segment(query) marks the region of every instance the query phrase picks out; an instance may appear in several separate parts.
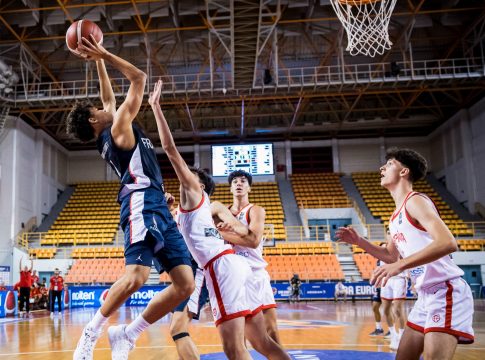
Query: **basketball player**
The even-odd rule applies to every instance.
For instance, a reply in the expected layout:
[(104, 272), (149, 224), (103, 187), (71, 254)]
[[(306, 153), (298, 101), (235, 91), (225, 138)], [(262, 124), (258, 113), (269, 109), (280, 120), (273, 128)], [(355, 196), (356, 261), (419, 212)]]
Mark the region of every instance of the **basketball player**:
[[(170, 333), (175, 343), (177, 352), (181, 360), (195, 360), (200, 358), (198, 350), (188, 331), (188, 326), (192, 319), (198, 320), (202, 308), (206, 303), (208, 299), (208, 293), (205, 281), (203, 270), (199, 268), (195, 260), (191, 256), (192, 265), (195, 281), (195, 289), (191, 296), (176, 307), (173, 312), (170, 324)], [(166, 192), (165, 197), (171, 213), (176, 222), (178, 218), (178, 213), (177, 209), (174, 205), (175, 199), (171, 194)]]
[[(190, 256), (186, 245), (168, 209), (164, 196), (161, 173), (153, 146), (148, 138), (132, 123), (141, 106), (146, 78), (146, 74), (131, 64), (107, 51), (91, 37), (90, 41), (83, 38), (84, 43), (77, 48), (90, 60), (96, 61), (100, 85), (100, 94), (104, 109), (100, 110), (90, 104), (77, 103), (67, 118), (67, 132), (84, 142), (96, 139), (98, 149), (101, 155), (111, 166), (121, 179), (121, 186), (118, 199), (121, 205), (120, 212), (120, 223), (125, 233), (125, 274), (111, 287), (104, 303), (84, 329), (74, 354), (74, 359), (92, 359), (94, 346), (108, 318), (136, 291), (143, 285), (148, 278), (153, 261), (159, 272), (168, 271), (172, 284), (153, 298), (142, 313), (130, 324), (110, 327), (108, 332), (113, 358), (126, 359), (140, 333), (147, 327), (162, 317), (190, 295), (194, 289), (194, 280), (190, 264)], [(117, 69), (131, 82), (125, 99), (117, 110), (115, 98), (105, 66), (105, 60)]]
[(245, 319), (247, 315), (251, 314), (246, 296), (246, 283), (251, 275), (251, 269), (245, 260), (236, 255), (230, 244), (226, 244), (214, 225), (213, 217), (217, 216), (225, 223), (230, 224), (236, 233), (241, 237), (249, 236), (250, 230), (234, 218), (228, 209), (219, 203), (211, 207), (209, 197), (213, 190), (215, 184), (208, 174), (199, 169), (189, 168), (181, 156), (176, 147), (166, 120), (159, 105), (162, 83), (160, 79), (156, 84), (153, 92), (150, 96), (149, 102), (154, 112), (163, 149), (173, 166), (180, 182), (180, 199), (178, 221), (179, 227), (195, 260), (204, 271), (214, 319), (222, 341), (224, 351), (229, 359), (247, 360), (251, 359), (248, 351), (245, 346), (244, 337), (248, 339), (255, 349), (269, 359), (290, 359), (284, 350), (269, 337), (265, 329), (263, 316), (260, 312), (251, 318)]
[(339, 229), (336, 234), (340, 241), (357, 245), (386, 263), (374, 271), (372, 282), (375, 286), (385, 286), (389, 278), (409, 269), (413, 269), (411, 275), (416, 277), (415, 286), (418, 293), (418, 299), (408, 318), (407, 325), (397, 351), (396, 359), (418, 359), (423, 352), (425, 359), (452, 359), (458, 343), (470, 344), (475, 340), (472, 327), (473, 309), (473, 301), (470, 287), (461, 277), (464, 273), (451, 259), (450, 254), (457, 250), (456, 240), (440, 217), (434, 203), (425, 195), (413, 191), (413, 183), (423, 178), (427, 170), (426, 160), (418, 153), (409, 149), (398, 149), (394, 148), (389, 150), (386, 157), (387, 163), (380, 168), (381, 185), (391, 193), (397, 207), (390, 220), (391, 240), (385, 248), (374, 245), (359, 236), (355, 230), (349, 227)]
[(263, 238), (265, 219), (265, 210), (260, 206), (249, 203), (249, 192), (251, 191), (252, 179), (252, 174), (242, 170), (237, 170), (230, 173), (228, 177), (228, 181), (230, 185), (230, 190), (233, 195), (233, 203), (229, 208), (232, 214), (242, 223), (249, 228), (251, 236), (246, 239), (239, 237), (230, 231), (224, 231), (224, 223), (217, 224), (220, 231), (225, 240), (233, 244), (233, 248), (236, 254), (243, 256), (248, 262), (252, 270), (253, 275), (248, 284), (248, 291), (250, 296), (252, 316), (253, 316), (262, 310), (267, 331), (271, 338), (276, 342), (281, 345), (277, 325), (277, 321), (276, 304), (268, 273), (265, 268), (268, 265), (263, 258)]

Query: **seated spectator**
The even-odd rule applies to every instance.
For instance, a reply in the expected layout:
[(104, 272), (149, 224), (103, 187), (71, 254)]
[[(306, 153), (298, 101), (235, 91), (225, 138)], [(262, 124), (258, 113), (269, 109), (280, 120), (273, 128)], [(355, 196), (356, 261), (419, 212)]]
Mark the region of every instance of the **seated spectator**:
[(292, 278), (290, 280), (291, 292), (289, 298), (289, 302), (293, 301), (294, 302), (299, 302), (300, 300), (300, 293), (301, 281), (298, 274), (294, 274)]
[(47, 309), (48, 303), (48, 289), (44, 286), (41, 283), (39, 289), (41, 296), (39, 303), (39, 307), (42, 309)]
[(346, 301), (347, 295), (347, 289), (344, 284), (340, 281), (335, 285), (335, 291), (334, 295), (335, 297), (335, 301), (337, 301), (339, 297), (343, 296), (344, 300), (345, 301)]
[(41, 299), (42, 296), (39, 287), (33, 284), (31, 288), (30, 298), (32, 309), (32, 310), (36, 310), (40, 309), (39, 303)]

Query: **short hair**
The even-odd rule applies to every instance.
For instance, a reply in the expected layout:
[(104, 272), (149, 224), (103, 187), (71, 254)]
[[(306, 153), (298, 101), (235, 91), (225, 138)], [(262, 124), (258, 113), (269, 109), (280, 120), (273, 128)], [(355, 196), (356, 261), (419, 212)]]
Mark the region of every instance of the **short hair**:
[(243, 170), (236, 170), (232, 172), (231, 172), (228, 177), (228, 183), (231, 184), (234, 178), (239, 177), (245, 177), (247, 180), (250, 186), (252, 185), (252, 175), (249, 173)]
[(197, 175), (201, 183), (204, 185), (205, 189), (204, 189), (206, 193), (210, 196), (212, 195), (215, 189), (215, 183), (211, 176), (204, 170), (196, 167), (190, 166), (189, 167), (190, 170)]
[(95, 138), (94, 130), (89, 121), (92, 116), (91, 113), (92, 103), (88, 100), (81, 101), (77, 101), (74, 105), (70, 113), (68, 114), (66, 122), (66, 131), (68, 135), (78, 139), (82, 142), (89, 142)]
[(411, 182), (413, 183), (420, 180), (424, 178), (427, 172), (427, 162), (423, 156), (417, 152), (411, 149), (403, 148), (398, 148), (394, 147), (387, 150), (386, 160), (393, 159), (397, 160), (409, 169)]

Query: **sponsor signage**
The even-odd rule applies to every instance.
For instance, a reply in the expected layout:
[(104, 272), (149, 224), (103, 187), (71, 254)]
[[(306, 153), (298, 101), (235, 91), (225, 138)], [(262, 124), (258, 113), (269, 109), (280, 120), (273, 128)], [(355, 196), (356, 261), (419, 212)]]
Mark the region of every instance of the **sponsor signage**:
[[(91, 307), (100, 307), (105, 301), (109, 291), (109, 287), (103, 286), (79, 287), (73, 286), (69, 288), (68, 300), (70, 308)], [(161, 285), (159, 286), (144, 286), (130, 296), (130, 297), (125, 303), (126, 306), (146, 306), (151, 299), (158, 293), (163, 290), (166, 286)]]
[(17, 292), (15, 291), (9, 290), (7, 291), (0, 291), (0, 318), (10, 315), (17, 315), (18, 310), (17, 303), (18, 298), (17, 296)]

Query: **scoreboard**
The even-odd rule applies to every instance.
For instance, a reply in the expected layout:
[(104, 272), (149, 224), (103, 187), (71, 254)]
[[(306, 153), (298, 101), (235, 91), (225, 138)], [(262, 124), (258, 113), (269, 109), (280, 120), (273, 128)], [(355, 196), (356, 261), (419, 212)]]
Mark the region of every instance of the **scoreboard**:
[(269, 143), (264, 144), (225, 145), (212, 145), (212, 176), (226, 176), (233, 171), (238, 170), (243, 170), (253, 175), (274, 175), (273, 160), (273, 144)]

